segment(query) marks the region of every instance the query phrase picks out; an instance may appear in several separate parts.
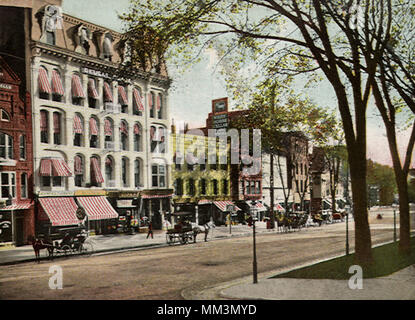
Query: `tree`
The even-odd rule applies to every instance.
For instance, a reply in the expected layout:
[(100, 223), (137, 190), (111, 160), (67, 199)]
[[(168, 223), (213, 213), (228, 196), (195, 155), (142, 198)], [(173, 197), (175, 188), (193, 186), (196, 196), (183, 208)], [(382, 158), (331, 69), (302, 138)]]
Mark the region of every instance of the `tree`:
[[(130, 30), (134, 31), (134, 27), (142, 25), (151, 27), (155, 32), (155, 39), (163, 41), (170, 50), (166, 56), (186, 55), (196, 46), (208, 46), (220, 37), (226, 40), (224, 54), (236, 53), (234, 69), (238, 70), (245, 58), (258, 59), (262, 53), (267, 77), (276, 77), (282, 74), (294, 75), (316, 73), (316, 69), (331, 84), (337, 100), (337, 106), (341, 116), (348, 151), (353, 198), (355, 229), (355, 255), (358, 262), (364, 264), (372, 261), (370, 231), (368, 222), (366, 180), (366, 111), (370, 95), (370, 91), (377, 65), (373, 60), (364, 60), (355, 36), (355, 30), (351, 28), (342, 28), (335, 19), (341, 16), (348, 25), (352, 25), (356, 17), (352, 9), (355, 5), (353, 1), (344, 2), (339, 0), (328, 1), (312, 0), (241, 0), (225, 1), (213, 0), (209, 1), (193, 0), (178, 2), (167, 2), (154, 0), (145, 2), (133, 1), (133, 9), (122, 18), (130, 23)], [(365, 35), (368, 41), (377, 42), (375, 59), (381, 57), (385, 49), (380, 40), (368, 31)], [(295, 28), (294, 32), (281, 32), (281, 26)], [(252, 15), (252, 10), (257, 10), (260, 14)], [(134, 45), (140, 45), (138, 40)]]
[[(368, 188), (374, 190), (378, 194), (377, 196), (379, 201), (379, 205), (387, 206), (392, 204), (394, 200), (394, 196), (397, 190), (397, 186), (395, 180), (395, 176), (393, 168), (389, 166), (380, 164), (368, 159), (368, 170), (367, 174)], [(370, 205), (374, 205), (374, 202), (369, 201)], [(369, 193), (369, 198), (371, 196)]]

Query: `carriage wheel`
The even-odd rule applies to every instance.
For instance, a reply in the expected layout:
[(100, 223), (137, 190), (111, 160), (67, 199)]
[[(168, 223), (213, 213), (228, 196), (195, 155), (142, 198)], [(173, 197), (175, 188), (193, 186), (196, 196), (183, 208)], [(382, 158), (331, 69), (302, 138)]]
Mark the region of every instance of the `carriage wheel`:
[(63, 246), (62, 246), (61, 250), (64, 256), (69, 256), (67, 255), (71, 254), (71, 249), (69, 245), (65, 245)]
[(186, 244), (188, 240), (188, 239), (186, 235), (187, 234), (181, 234), (180, 233), (179, 238), (181, 244)]
[(88, 256), (93, 255), (91, 254), (95, 251), (94, 250), (92, 243), (88, 242), (84, 242), (80, 247), (80, 252), (86, 254)]
[(167, 244), (171, 245), (174, 244), (174, 236), (171, 234), (166, 234), (166, 240)]

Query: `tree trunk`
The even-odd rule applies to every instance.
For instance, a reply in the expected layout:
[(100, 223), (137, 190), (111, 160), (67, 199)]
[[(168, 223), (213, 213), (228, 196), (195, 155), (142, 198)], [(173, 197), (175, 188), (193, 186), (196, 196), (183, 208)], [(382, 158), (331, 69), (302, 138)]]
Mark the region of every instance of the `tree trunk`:
[(396, 179), (397, 183), (399, 198), (399, 213), (400, 221), (399, 250), (401, 253), (408, 254), (410, 253), (410, 213), (409, 206), (408, 185), (406, 177), (403, 173), (400, 176), (396, 175)]
[(274, 204), (274, 167), (273, 169), (274, 163), (274, 156), (271, 152), (270, 155), (270, 190), (271, 210), (271, 215), (270, 219), (271, 229), (274, 229), (275, 227), (275, 223)]

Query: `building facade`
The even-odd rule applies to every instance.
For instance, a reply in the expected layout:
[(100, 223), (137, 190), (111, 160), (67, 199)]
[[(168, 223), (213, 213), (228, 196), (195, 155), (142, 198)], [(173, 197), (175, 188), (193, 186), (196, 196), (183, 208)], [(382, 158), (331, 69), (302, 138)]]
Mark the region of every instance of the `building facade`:
[[(168, 105), (168, 90), (170, 82), (165, 67), (159, 73), (123, 67), (129, 62), (127, 45), (122, 38), (122, 34), (63, 13), (60, 8), (60, 0), (48, 5), (41, 1), (35, 1), (32, 9), (31, 52), (31, 68), (30, 73), (33, 111), (34, 179), (34, 191), (38, 200), (38, 220), (52, 226), (74, 224), (74, 213), (80, 207), (84, 209), (91, 228), (99, 232), (106, 232), (121, 216), (148, 217), (153, 220), (155, 228), (161, 227), (161, 213), (170, 210), (171, 187), (168, 160), (171, 156), (167, 144), (170, 113)], [(68, 209), (68, 222), (54, 221), (56, 217), (51, 207), (64, 203)], [(94, 209), (103, 204), (107, 212), (102, 216)]]

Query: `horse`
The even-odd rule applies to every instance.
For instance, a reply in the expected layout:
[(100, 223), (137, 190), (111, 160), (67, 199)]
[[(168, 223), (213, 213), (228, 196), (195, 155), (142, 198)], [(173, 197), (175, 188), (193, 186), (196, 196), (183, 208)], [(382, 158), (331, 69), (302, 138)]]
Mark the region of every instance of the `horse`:
[(210, 229), (214, 228), (216, 227), (214, 223), (211, 221), (203, 225), (199, 225), (195, 223), (191, 223), (192, 229), (194, 233), (194, 243), (196, 243), (196, 236), (200, 233), (204, 233), (205, 235), (205, 242), (207, 242), (207, 237)]
[(53, 243), (47, 240), (44, 240), (37, 238), (32, 237), (28, 240), (32, 242), (32, 244), (35, 254), (36, 260), (39, 264), (40, 262), (40, 250), (44, 249), (48, 249), (47, 250), (50, 258), (51, 256), (53, 260), (53, 252), (54, 250)]

